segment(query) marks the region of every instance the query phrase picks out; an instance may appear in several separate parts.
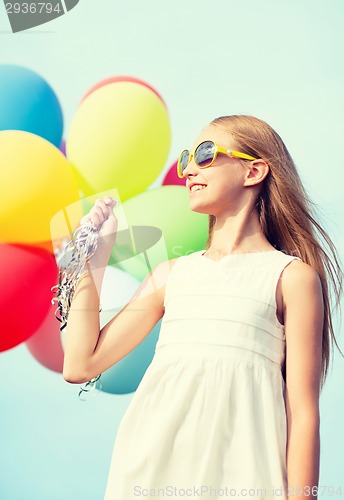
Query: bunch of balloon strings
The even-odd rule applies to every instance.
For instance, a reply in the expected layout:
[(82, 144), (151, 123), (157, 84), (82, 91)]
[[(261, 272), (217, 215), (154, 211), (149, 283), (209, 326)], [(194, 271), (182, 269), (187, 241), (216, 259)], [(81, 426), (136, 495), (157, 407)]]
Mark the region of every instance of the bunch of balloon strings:
[[(58, 295), (51, 300), (53, 305), (57, 302), (58, 306), (55, 312), (56, 319), (61, 323), (60, 332), (64, 330), (67, 325), (68, 316), (77, 284), (82, 274), (84, 273), (87, 261), (93, 256), (97, 248), (99, 231), (91, 222), (86, 222), (78, 227), (74, 232), (70, 241), (66, 243), (59, 256), (58, 263), (59, 271), (58, 284), (52, 287), (50, 290)], [(102, 374), (99, 375), (86, 382), (84, 387), (80, 386), (79, 399), (84, 400), (80, 395), (86, 395), (95, 389)], [(99, 390), (103, 386), (99, 381)]]

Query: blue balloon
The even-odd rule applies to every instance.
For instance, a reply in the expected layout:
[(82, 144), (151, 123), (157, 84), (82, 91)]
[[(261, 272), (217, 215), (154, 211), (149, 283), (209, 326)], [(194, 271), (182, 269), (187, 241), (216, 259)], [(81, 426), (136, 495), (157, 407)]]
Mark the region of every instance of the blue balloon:
[(30, 69), (20, 66), (8, 64), (0, 64), (0, 131), (5, 130), (18, 130), (30, 132), (39, 136), (47, 140), (57, 147), (60, 147), (63, 131), (63, 116), (61, 107), (57, 97), (50, 85), (39, 75)]

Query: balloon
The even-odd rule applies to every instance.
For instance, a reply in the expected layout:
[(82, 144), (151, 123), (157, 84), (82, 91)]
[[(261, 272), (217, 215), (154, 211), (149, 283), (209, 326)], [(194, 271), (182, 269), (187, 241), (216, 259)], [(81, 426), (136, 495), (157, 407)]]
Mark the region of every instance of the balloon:
[[(50, 227), (50, 220), (55, 213), (74, 201), (79, 200), (79, 193), (77, 183), (67, 160), (59, 150), (47, 141), (31, 133), (19, 131), (1, 131), (0, 136), (0, 170), (1, 174), (0, 193), (1, 206), (0, 217), (0, 236), (3, 242), (27, 243), (45, 242), (51, 240)], [(79, 221), (81, 217), (81, 210), (75, 212), (73, 220)], [(56, 229), (54, 237), (62, 237)]]
[(41, 324), (45, 317), (51, 304), (51, 287), (57, 283), (57, 268), (55, 259), (51, 254), (40, 248), (32, 248), (21, 245), (6, 245), (0, 245), (0, 314), (1, 320), (0, 351), (5, 351), (27, 340), (37, 329)]
[[(151, 189), (125, 201), (121, 207), (124, 213), (128, 225), (131, 230), (131, 238), (126, 238), (120, 233), (115, 243), (109, 263), (115, 263), (130, 274), (141, 280), (147, 275), (150, 270), (160, 262), (193, 252), (204, 248), (208, 235), (208, 215), (192, 212), (189, 207), (189, 195), (187, 189), (181, 186), (162, 186), (155, 189)], [(119, 208), (115, 207), (115, 216)]]
[(110, 368), (103, 373), (100, 380), (102, 385), (102, 391), (114, 394), (125, 394), (133, 392), (136, 390), (153, 358), (157, 341), (159, 337), (161, 323), (161, 319), (139, 345)]
[(165, 106), (166, 108), (166, 104), (162, 97), (155, 88), (150, 85), (146, 82), (138, 78), (130, 76), (119, 76), (115, 77), (110, 77), (103, 80), (99, 82), (90, 88), (90, 89), (84, 96), (81, 101), (81, 102), (93, 92), (99, 88), (108, 84), (118, 82), (131, 82), (140, 84), (145, 86), (156, 94)]
[(62, 137), (63, 125), (63, 119), (62, 110), (58, 99), (50, 85), (39, 75), (30, 69), (20, 66), (8, 64), (0, 64), (0, 130), (20, 130), (30, 132), (42, 137), (56, 146), (59, 146)]
[[(42, 323), (30, 338), (26, 342), (26, 346), (33, 357), (41, 364), (47, 368), (58, 373), (62, 373), (63, 369), (63, 365), (64, 355), (61, 342), (60, 332), (59, 328), (60, 324), (55, 315), (55, 311), (57, 304), (54, 306), (50, 304), (48, 311)], [(58, 277), (55, 284), (57, 283)]]
[(80, 177), (78, 181), (83, 192), (88, 195), (114, 188), (118, 189), (120, 200), (123, 201), (143, 191), (151, 185), (162, 169), (169, 151), (171, 136), (170, 126), (166, 108), (156, 94), (143, 85), (131, 82), (117, 82), (100, 87), (82, 101), (72, 121), (66, 143), (67, 158), (79, 172)]
[(66, 141), (64, 140), (63, 139), (59, 147), (60, 151), (66, 156)]
[(41, 248), (51, 253), (52, 255), (54, 252), (53, 245), (51, 240), (47, 240), (49, 241), (35, 242), (33, 243), (29, 242), (25, 242), (25, 245), (30, 247), (37, 248)]
[(178, 177), (177, 172), (177, 166), (178, 160), (173, 163), (173, 164), (167, 172), (163, 180), (162, 185), (177, 185), (184, 186), (185, 188), (186, 182), (185, 176), (184, 178), (182, 178)]

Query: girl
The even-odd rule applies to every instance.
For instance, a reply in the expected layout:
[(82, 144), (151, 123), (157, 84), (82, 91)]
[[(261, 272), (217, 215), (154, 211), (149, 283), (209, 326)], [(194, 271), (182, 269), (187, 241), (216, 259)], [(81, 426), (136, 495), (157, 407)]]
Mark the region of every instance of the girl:
[[(333, 284), (338, 306), (342, 289), (342, 273), (332, 241), (311, 214), (310, 204), (290, 154), (278, 134), (265, 122), (250, 116), (227, 116), (215, 119), (202, 132), (191, 151), (183, 150), (178, 161), (178, 174), (186, 180), (191, 210), (209, 215), (209, 234), (206, 249), (160, 263), (145, 279), (127, 305), (99, 332), (99, 295), (105, 267), (116, 238), (117, 220), (113, 212), (114, 200), (108, 197), (99, 200), (84, 219), (101, 228), (98, 248), (78, 284), (69, 314), (63, 376), (69, 382), (82, 383), (111, 367), (139, 344), (163, 316), (161, 330), (154, 357), (130, 403), (118, 430), (104, 500), (125, 500), (142, 496), (150, 497), (181, 496), (207, 499), (249, 496), (256, 499), (299, 498), (317, 498), (320, 447), (319, 428), (319, 396), (328, 371), (330, 339), (335, 341), (329, 301), (329, 283)], [(321, 244), (319, 235), (330, 249), (327, 254)]]

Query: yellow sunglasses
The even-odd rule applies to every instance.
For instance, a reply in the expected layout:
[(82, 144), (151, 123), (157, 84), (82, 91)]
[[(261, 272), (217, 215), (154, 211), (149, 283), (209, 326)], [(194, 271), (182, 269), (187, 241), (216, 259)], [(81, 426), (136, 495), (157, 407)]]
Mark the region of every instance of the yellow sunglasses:
[(192, 152), (186, 149), (182, 151), (179, 157), (177, 165), (177, 171), (179, 179), (184, 177), (184, 171), (187, 166), (193, 158), (196, 165), (200, 168), (206, 168), (211, 166), (214, 162), (216, 158), (219, 153), (248, 160), (254, 160), (258, 159), (244, 153), (224, 148), (217, 145), (214, 141), (208, 140), (209, 141), (204, 141), (198, 145), (194, 151)]

